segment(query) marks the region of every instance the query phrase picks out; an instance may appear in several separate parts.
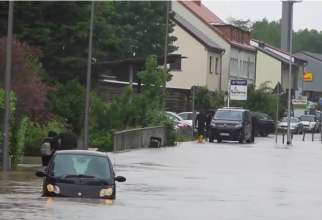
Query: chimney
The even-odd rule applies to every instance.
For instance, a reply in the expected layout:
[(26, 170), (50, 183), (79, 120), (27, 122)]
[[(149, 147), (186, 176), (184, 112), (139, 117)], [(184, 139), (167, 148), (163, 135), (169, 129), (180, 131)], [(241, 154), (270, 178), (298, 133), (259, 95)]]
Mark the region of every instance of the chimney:
[(265, 47), (265, 43), (263, 42), (259, 42), (258, 45), (259, 47), (264, 49)]
[(199, 6), (201, 6), (202, 2), (200, 1), (192, 1)]

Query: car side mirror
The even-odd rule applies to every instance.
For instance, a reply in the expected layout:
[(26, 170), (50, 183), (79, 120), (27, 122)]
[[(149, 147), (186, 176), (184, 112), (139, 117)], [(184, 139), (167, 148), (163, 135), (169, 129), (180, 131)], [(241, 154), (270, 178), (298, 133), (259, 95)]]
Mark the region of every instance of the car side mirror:
[(41, 171), (37, 171), (36, 174), (37, 177), (45, 177), (46, 176), (45, 172)]
[(116, 180), (114, 181), (121, 182), (125, 182), (126, 180), (126, 178), (122, 176), (118, 176), (114, 178)]

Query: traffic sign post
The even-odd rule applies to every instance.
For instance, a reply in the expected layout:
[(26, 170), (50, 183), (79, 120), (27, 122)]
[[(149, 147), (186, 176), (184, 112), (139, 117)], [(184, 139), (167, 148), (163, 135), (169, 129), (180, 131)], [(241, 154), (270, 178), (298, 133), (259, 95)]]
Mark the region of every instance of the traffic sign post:
[(322, 99), (321, 97), (319, 102), (320, 104), (320, 125), (318, 126), (321, 126), (320, 130), (321, 134), (321, 142), (322, 140), (322, 129), (321, 121), (322, 117), (321, 113), (322, 105)]

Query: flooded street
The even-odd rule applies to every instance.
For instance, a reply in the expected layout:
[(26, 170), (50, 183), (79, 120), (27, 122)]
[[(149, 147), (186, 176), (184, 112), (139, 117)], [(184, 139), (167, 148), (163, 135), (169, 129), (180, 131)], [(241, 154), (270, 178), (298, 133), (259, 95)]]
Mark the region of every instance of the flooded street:
[(103, 200), (86, 200), (59, 198), (40, 198), (42, 179), (35, 177), (34, 171), (41, 168), (33, 165), (19, 167), (17, 171), (9, 173), (0, 173), (0, 219), (26, 219), (30, 220), (41, 219), (87, 219), (106, 219), (127, 220), (138, 219), (142, 220), (163, 219), (257, 219), (322, 219), (322, 212), (320, 208), (322, 204), (322, 145), (320, 141), (310, 142), (301, 142), (301, 136), (294, 136), (293, 146), (288, 150), (281, 144), (275, 146), (274, 137), (258, 138), (256, 144), (220, 143), (208, 143), (200, 144), (189, 142), (173, 148), (149, 149), (109, 155), (115, 163), (115, 174), (127, 177), (126, 183), (117, 183), (117, 200), (113, 203)]

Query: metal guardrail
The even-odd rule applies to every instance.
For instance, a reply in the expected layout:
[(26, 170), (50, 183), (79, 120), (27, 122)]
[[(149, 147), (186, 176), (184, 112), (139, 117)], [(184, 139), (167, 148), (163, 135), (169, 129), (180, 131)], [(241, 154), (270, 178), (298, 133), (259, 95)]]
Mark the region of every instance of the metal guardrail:
[(118, 152), (136, 149), (148, 148), (153, 137), (161, 139), (160, 140), (160, 146), (164, 146), (166, 142), (165, 138), (166, 136), (166, 131), (165, 127), (161, 126), (157, 127), (151, 127), (136, 129), (127, 130), (114, 133), (114, 152)]
[[(312, 131), (312, 139), (311, 137), (312, 143), (314, 141), (314, 137), (315, 131), (316, 128), (314, 127)], [(305, 141), (305, 137), (307, 132), (307, 129), (304, 129), (303, 132), (303, 136), (302, 141)], [(322, 133), (321, 135), (321, 142), (322, 140)]]
[[(285, 133), (287, 133), (286, 130), (281, 130), (282, 132), (282, 142), (284, 145), (285, 141)], [(294, 133), (295, 132), (291, 130), (290, 133), (291, 131), (291, 139), (293, 139)]]

